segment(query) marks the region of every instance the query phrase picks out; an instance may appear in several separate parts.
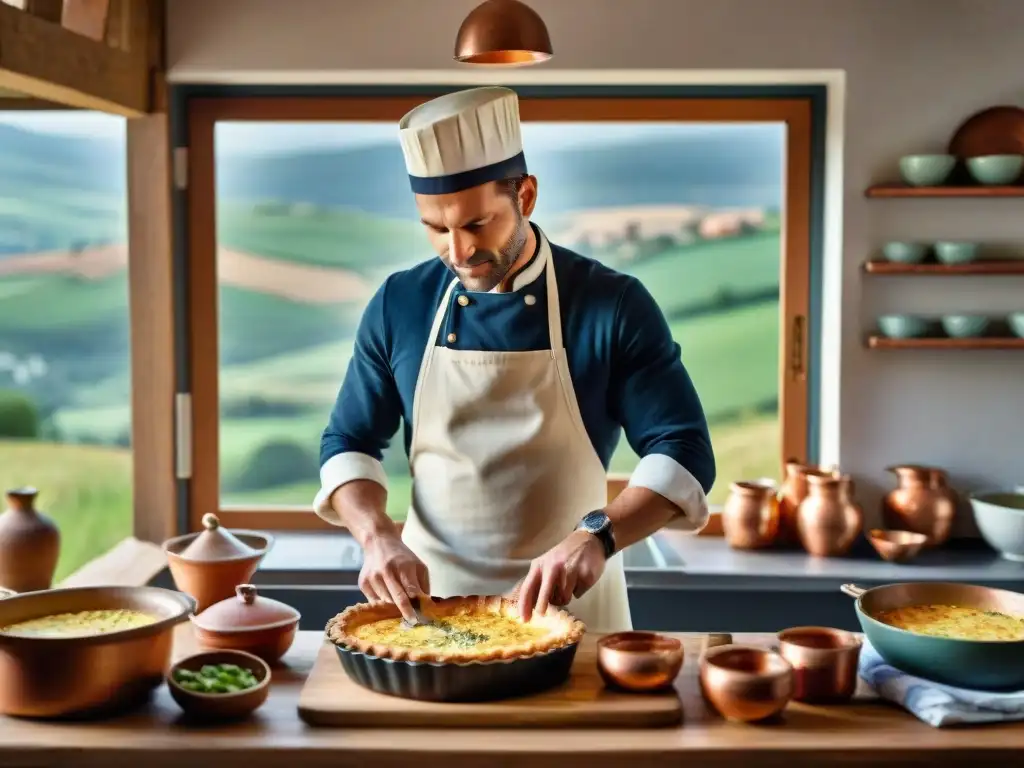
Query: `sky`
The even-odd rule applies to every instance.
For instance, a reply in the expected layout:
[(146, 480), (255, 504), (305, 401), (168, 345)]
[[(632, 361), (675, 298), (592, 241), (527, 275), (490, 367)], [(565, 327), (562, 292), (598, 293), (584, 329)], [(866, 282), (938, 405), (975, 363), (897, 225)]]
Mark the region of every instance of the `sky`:
[[(218, 143), (233, 154), (275, 154), (297, 149), (346, 148), (378, 144), (397, 143), (397, 126), (393, 123), (270, 123), (235, 122), (218, 124), (216, 136)], [(0, 112), (0, 124), (14, 125), (33, 131), (66, 136), (124, 141), (125, 119), (104, 114), (75, 111)], [(749, 130), (750, 124), (737, 125), (705, 123), (688, 125), (676, 123), (605, 123), (596, 131), (591, 123), (573, 135), (574, 146), (579, 147), (595, 144), (605, 145), (622, 141), (650, 139), (669, 136), (679, 139), (711, 132)], [(564, 147), (566, 123), (526, 123), (523, 127), (524, 148), (540, 150)], [(590, 136), (582, 135), (589, 128)]]

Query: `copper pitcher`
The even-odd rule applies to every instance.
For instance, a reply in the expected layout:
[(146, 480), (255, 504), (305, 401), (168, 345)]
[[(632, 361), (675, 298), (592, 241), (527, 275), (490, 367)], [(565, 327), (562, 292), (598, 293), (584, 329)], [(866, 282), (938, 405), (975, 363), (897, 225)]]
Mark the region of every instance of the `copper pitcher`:
[(822, 557), (838, 557), (848, 553), (863, 528), (863, 511), (853, 498), (853, 483), (851, 478), (838, 472), (831, 472), (827, 474), (810, 474), (807, 478), (809, 492), (798, 508), (797, 525), (799, 539), (806, 551), (812, 555)]
[(779, 504), (773, 484), (758, 482), (735, 482), (730, 487), (730, 491), (723, 508), (721, 517), (723, 532), (728, 544), (735, 549), (755, 549), (770, 545), (775, 539), (778, 532), (779, 520)]
[(897, 476), (897, 487), (884, 497), (882, 512), (886, 526), (892, 529), (906, 530), (923, 534), (929, 537), (926, 546), (932, 547), (940, 545), (948, 540), (956, 513), (956, 493), (949, 487), (947, 473), (939, 468), (916, 465), (899, 465), (886, 468)]
[(780, 518), (778, 539), (792, 544), (800, 540), (797, 528), (797, 512), (801, 503), (808, 496), (808, 477), (813, 476), (826, 476), (831, 474), (830, 470), (816, 465), (804, 464), (792, 459), (785, 463), (785, 478), (779, 493), (779, 514)]

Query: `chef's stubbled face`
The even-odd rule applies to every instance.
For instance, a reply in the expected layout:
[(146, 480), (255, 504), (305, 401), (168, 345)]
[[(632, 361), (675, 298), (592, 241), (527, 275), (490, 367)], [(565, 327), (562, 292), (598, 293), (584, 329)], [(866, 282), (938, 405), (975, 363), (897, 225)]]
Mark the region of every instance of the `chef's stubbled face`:
[(416, 203), (431, 243), (441, 259), (459, 278), (467, 290), (489, 292), (503, 281), (523, 254), (528, 235), (528, 217), (532, 212), (536, 197), (536, 180), (531, 175), (515, 182), (489, 183), (454, 193), (439, 195), (416, 195)]

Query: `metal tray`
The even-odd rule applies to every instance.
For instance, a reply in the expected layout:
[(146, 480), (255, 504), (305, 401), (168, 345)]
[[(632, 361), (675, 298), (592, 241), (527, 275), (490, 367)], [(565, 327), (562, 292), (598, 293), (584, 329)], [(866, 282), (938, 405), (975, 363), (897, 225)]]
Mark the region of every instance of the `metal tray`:
[(380, 693), (410, 699), (440, 702), (470, 702), (491, 701), (533, 694), (558, 686), (568, 679), (578, 646), (575, 644), (532, 656), (504, 661), (475, 662), (466, 664), (444, 664), (390, 660), (362, 653), (334, 644), (346, 673), (361, 686)]

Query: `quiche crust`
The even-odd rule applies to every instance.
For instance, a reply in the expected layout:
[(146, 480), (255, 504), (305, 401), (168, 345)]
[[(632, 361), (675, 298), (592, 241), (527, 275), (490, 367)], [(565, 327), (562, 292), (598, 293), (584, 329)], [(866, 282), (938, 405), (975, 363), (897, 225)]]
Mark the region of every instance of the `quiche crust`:
[[(585, 632), (585, 625), (566, 611), (550, 605), (543, 614), (535, 612), (525, 626), (544, 631), (541, 636), (527, 641), (483, 648), (463, 647), (433, 647), (409, 648), (369, 641), (355, 635), (357, 628), (382, 620), (401, 618), (400, 610), (394, 605), (387, 603), (361, 603), (349, 607), (328, 621), (326, 628), (327, 637), (336, 645), (374, 657), (408, 662), (454, 664), (505, 661), (537, 655), (578, 643)], [(421, 600), (420, 609), (425, 618), (442, 620), (453, 615), (501, 616), (521, 624), (516, 601), (499, 596), (483, 596), (475, 595)]]

